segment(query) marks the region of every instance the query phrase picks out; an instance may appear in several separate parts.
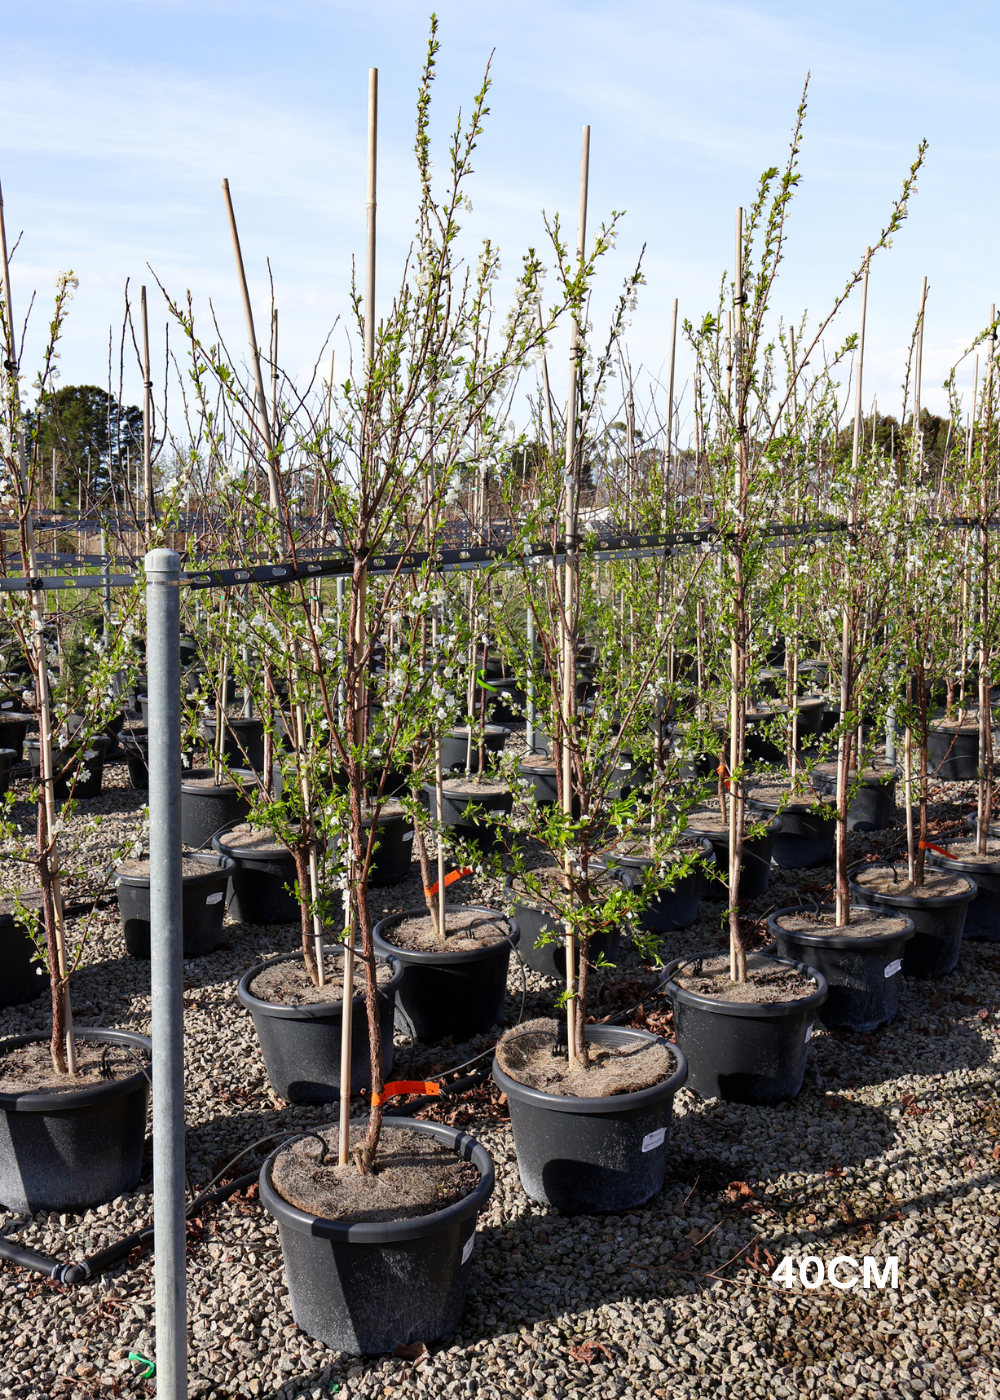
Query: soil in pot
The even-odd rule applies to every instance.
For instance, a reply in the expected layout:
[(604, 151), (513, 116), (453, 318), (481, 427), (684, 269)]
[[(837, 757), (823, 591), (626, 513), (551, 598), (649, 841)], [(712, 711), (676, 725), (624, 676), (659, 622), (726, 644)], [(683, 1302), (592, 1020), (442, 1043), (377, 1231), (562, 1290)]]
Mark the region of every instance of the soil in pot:
[(746, 796), (747, 804), (754, 811), (780, 815), (781, 825), (774, 838), (771, 858), (781, 868), (810, 868), (833, 861), (836, 819), (830, 798), (799, 784), (793, 787), (787, 779), (775, 779), (770, 781), (750, 780)]
[[(474, 776), (463, 776), (445, 780), (442, 786), (442, 809), (440, 820), (444, 825), (454, 829), (460, 837), (476, 844), (485, 853), (505, 844), (507, 835), (506, 823), (495, 825), (490, 816), (509, 816), (513, 808), (513, 797), (507, 784), (486, 779), (479, 780)], [(428, 784), (425, 788), (432, 817), (438, 820), (436, 787)]]
[(829, 992), (823, 975), (803, 965), (752, 953), (747, 958), (747, 981), (741, 984), (730, 981), (728, 956), (677, 959), (667, 967), (664, 987), (672, 1003), (677, 1039), (689, 1063), (688, 1085), (703, 1097), (764, 1105), (794, 1098), (801, 1089), (813, 1019)]
[[(951, 858), (932, 851), (926, 851), (926, 864), (945, 871), (967, 875), (976, 885), (977, 895), (968, 906), (963, 933), (964, 939), (1000, 942), (1000, 838), (1000, 830), (991, 827), (987, 842), (987, 853), (982, 856), (976, 855), (976, 840), (972, 838), (953, 839), (944, 844)], [(977, 823), (973, 817), (973, 830)]]
[(215, 835), (231, 824), (245, 818), (249, 810), (249, 800), (235, 784), (225, 779), (217, 786), (212, 769), (195, 769), (182, 774), (181, 794), (182, 842), (194, 850), (207, 847)]
[(235, 921), (247, 924), (266, 925), (296, 921), (300, 918), (300, 907), (294, 891), (297, 876), (294, 855), (268, 830), (255, 829), (247, 823), (237, 822), (212, 837), (212, 849), (234, 861), (227, 891), (227, 908)]
[[(541, 892), (537, 895), (521, 883), (509, 877), (504, 889), (513, 902), (513, 914), (522, 933), (518, 951), (526, 966), (535, 972), (565, 980), (566, 952), (563, 936), (563, 922), (558, 912), (558, 902), (562, 895), (556, 893), (556, 886), (561, 892), (561, 869), (552, 865), (535, 869), (528, 874), (539, 881)], [(622, 931), (617, 922), (613, 927), (601, 929), (592, 936), (588, 945), (588, 960), (593, 967), (600, 961), (615, 964), (619, 955)], [(616, 877), (609, 872), (595, 871), (591, 879), (592, 899), (599, 903), (613, 887)], [(538, 940), (549, 931), (557, 935), (555, 939), (539, 944)], [(545, 893), (547, 885), (553, 886), (553, 896), (547, 900)]]
[[(260, 1177), (261, 1201), (278, 1224), (293, 1317), (300, 1328), (333, 1350), (364, 1355), (387, 1352), (416, 1341), (431, 1342), (455, 1330), (462, 1315), (470, 1275), (477, 1214), (493, 1193), (495, 1178), (491, 1156), (465, 1132), (441, 1124), (386, 1117), (373, 1172), (367, 1176), (337, 1166), (337, 1127), (323, 1128), (289, 1148), (280, 1148), (265, 1161)], [(291, 1194), (321, 1197), (333, 1217), (293, 1206), (277, 1189), (277, 1174)], [(351, 1125), (351, 1145), (362, 1142), (366, 1124)], [(277, 1169), (277, 1158), (287, 1153), (299, 1157)]]
[(915, 927), (915, 934), (906, 947), (903, 962), (903, 974), (920, 977), (940, 977), (953, 970), (957, 963), (969, 903), (976, 897), (976, 885), (967, 875), (926, 868), (923, 887), (916, 887), (909, 882), (905, 862), (901, 867), (875, 863), (858, 867), (853, 871), (850, 886), (852, 901), (872, 907), (897, 911), (911, 917)]
[(802, 906), (769, 915), (768, 928), (776, 940), (777, 955), (807, 964), (823, 974), (829, 986), (829, 998), (818, 1008), (818, 1018), (826, 1025), (867, 1033), (891, 1022), (897, 1013), (902, 979), (903, 956), (906, 943), (913, 937), (914, 927), (910, 917), (862, 907), (852, 907), (848, 924), (837, 928), (835, 906)]
[[(781, 827), (781, 817), (756, 815), (746, 811), (744, 823), (744, 840), (740, 872), (740, 900), (750, 900), (762, 897), (767, 892), (774, 839)], [(729, 865), (729, 818), (721, 813), (717, 802), (704, 802), (688, 811), (686, 832), (709, 840), (713, 853), (716, 873), (705, 877), (702, 897), (711, 900), (728, 899)]]
[[(862, 770), (859, 784), (848, 806), (847, 826), (849, 830), (869, 831), (883, 829), (892, 825), (895, 819), (897, 770), (882, 763)], [(815, 784), (822, 791), (836, 797), (837, 768), (836, 761), (817, 764), (812, 771)], [(856, 772), (851, 771), (848, 776), (849, 791), (858, 780)]]
[(143, 1160), (151, 1046), (149, 1040), (133, 1032), (78, 1027), (75, 1037), (79, 1068), (75, 1076), (53, 1074), (47, 1036), (33, 1034), (16, 1037), (0, 1045), (0, 1201), (9, 1209), (27, 1214), (42, 1211), (78, 1212), (103, 1203), (134, 1188), (139, 1179)]
[(649, 1200), (663, 1185), (674, 1094), (685, 1082), (687, 1066), (681, 1049), (647, 1032), (625, 1027), (586, 1026), (586, 1040), (595, 1062), (589, 1071), (568, 1066), (565, 1055), (565, 1033), (554, 1021), (542, 1020), (516, 1027), (501, 1040), (493, 1069), (493, 1080), (507, 1096), (521, 1182), (528, 1197), (570, 1213), (629, 1210)]
[[(325, 986), (315, 987), (307, 975), (301, 953), (282, 955), (251, 968), (240, 980), (237, 996), (251, 1013), (272, 1087), (278, 1096), (290, 1102), (331, 1102), (339, 1098), (343, 1001), (343, 951), (338, 948), (327, 949), (324, 958)], [(354, 958), (354, 995), (352, 1001), (351, 1081), (353, 1091), (371, 1089), (370, 1049), (364, 999), (365, 974), (362, 960)], [(379, 990), (379, 1014), (384, 1068), (387, 1078), (392, 1070), (395, 997), (403, 973), (395, 959), (376, 957), (376, 973)]]
[[(221, 941), (225, 909), (224, 898), (234, 864), (228, 856), (204, 853), (189, 853), (181, 861), (183, 958), (187, 959), (202, 956), (215, 950)], [(117, 867), (115, 880), (126, 949), (131, 956), (143, 959), (150, 958), (150, 861), (145, 858), (125, 861)]]
[(700, 856), (703, 862), (712, 858), (712, 847), (707, 839), (697, 836), (679, 840), (673, 848), (655, 860), (647, 854), (649, 847), (648, 837), (629, 837), (602, 854), (601, 862), (609, 868), (617, 870), (624, 884), (631, 889), (641, 886), (646, 878), (646, 871), (655, 864), (659, 867), (666, 885), (652, 894), (639, 916), (643, 927), (659, 933), (688, 928), (697, 917), (705, 879), (702, 866), (698, 865), (666, 887), (670, 866), (688, 856)]
[(435, 940), (429, 915), (425, 909), (411, 909), (383, 920), (373, 930), (378, 953), (394, 956), (403, 964), (403, 977), (397, 995), (397, 1026), (427, 1045), (451, 1036), (458, 1043), (490, 1029), (502, 1019), (510, 953), (521, 935), (517, 924), (499, 911), (470, 906), (449, 905), (445, 911), (446, 938), (442, 941)]

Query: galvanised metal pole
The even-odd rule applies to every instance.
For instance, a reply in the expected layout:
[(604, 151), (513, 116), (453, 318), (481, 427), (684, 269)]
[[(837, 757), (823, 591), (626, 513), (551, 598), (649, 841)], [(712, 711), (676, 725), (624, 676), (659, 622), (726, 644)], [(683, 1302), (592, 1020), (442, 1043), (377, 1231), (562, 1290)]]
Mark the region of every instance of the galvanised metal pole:
[(147, 589), (147, 657), (149, 724), (150, 895), (153, 1117), (153, 1180), (154, 1184), (156, 1372), (158, 1400), (187, 1400), (187, 1337), (185, 1255), (184, 1089), (180, 767), (180, 604), (179, 595), (180, 557), (175, 551), (160, 548), (149, 551), (144, 560)]

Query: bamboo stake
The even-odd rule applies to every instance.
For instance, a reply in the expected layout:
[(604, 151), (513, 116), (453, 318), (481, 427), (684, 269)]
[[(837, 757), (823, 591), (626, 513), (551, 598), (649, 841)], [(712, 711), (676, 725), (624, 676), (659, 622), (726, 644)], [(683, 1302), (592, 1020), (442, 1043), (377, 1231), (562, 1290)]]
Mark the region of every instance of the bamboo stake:
[[(576, 515), (577, 435), (576, 428), (581, 329), (579, 309), (574, 308), (571, 329), (565, 447), (563, 528), (565, 548), (563, 611), (562, 615), (563, 687), (562, 797), (564, 814), (572, 821), (573, 808), (571, 739), (576, 713), (576, 630), (575, 607), (576, 585)], [(567, 1036), (568, 1057), (571, 1063), (578, 1058), (578, 1037), (583, 1028), (577, 1026), (576, 987), (576, 941), (571, 919), (566, 921)], [(577, 254), (578, 275), (582, 275), (585, 265), (586, 229), (589, 171), (590, 127), (584, 126), (582, 135), (578, 221)], [(571, 856), (567, 850), (564, 860), (566, 898), (570, 898)]]
[(143, 346), (143, 458), (144, 528), (146, 550), (152, 548), (152, 534), (156, 521), (156, 517), (151, 452), (151, 419), (152, 415), (151, 394), (152, 385), (150, 363), (146, 286), (142, 286), (140, 299)]
[(916, 436), (918, 463), (918, 474), (922, 475), (924, 456), (923, 435), (920, 423), (922, 383), (922, 364), (925, 311), (928, 286), (927, 276), (922, 279), (920, 305), (918, 316), (917, 339), (915, 355), (914, 400), (914, 429)]
[[(744, 618), (742, 552), (739, 546), (733, 554), (735, 617), (730, 655), (731, 665), (730, 772), (734, 786), (729, 804), (729, 881), (730, 977), (735, 982), (746, 981), (746, 958), (740, 930), (738, 901), (743, 839), (742, 827), (744, 803), (742, 778), (736, 780), (741, 768), (745, 743), (745, 719), (743, 690), (744, 664)], [(742, 533), (745, 511), (747, 449), (743, 405), (742, 341), (744, 292), (743, 287), (743, 208), (737, 210), (734, 300), (732, 331), (729, 346), (730, 365), (735, 364), (736, 375), (737, 443), (734, 483), (738, 535)], [(727, 367), (727, 395), (730, 390), (729, 371)]]
[[(836, 830), (836, 927), (843, 927), (850, 922), (850, 898), (846, 873), (847, 807), (848, 776), (851, 748), (851, 737), (845, 726), (851, 700), (853, 661), (849, 599), (844, 606), (842, 622), (841, 667), (841, 733), (838, 744), (837, 793), (838, 820)], [(858, 479), (863, 403), (862, 397), (869, 263), (871, 252), (870, 248), (866, 252), (862, 282), (860, 320), (858, 344), (851, 474), (852, 488), (848, 508), (848, 530), (850, 534), (856, 524), (856, 483)], [(862, 760), (859, 726), (857, 762), (859, 773)], [(845, 587), (849, 580), (849, 571), (845, 562)]]
[[(280, 489), (260, 359), (260, 353), (255, 331), (251, 304), (236, 221), (231, 198), (228, 179), (224, 178), (222, 184), (232, 239), (248, 334), (261, 432), (265, 447), (270, 510), (281, 527), (281, 506)], [(284, 541), (284, 530), (282, 525), (281, 532)]]
[[(547, 362), (547, 358), (543, 350), (542, 357), (542, 370), (544, 401), (544, 407), (548, 447), (551, 461), (554, 462), (555, 456), (555, 441), (552, 400)], [(541, 303), (539, 299), (537, 307), (539, 330), (543, 329), (543, 317)]]

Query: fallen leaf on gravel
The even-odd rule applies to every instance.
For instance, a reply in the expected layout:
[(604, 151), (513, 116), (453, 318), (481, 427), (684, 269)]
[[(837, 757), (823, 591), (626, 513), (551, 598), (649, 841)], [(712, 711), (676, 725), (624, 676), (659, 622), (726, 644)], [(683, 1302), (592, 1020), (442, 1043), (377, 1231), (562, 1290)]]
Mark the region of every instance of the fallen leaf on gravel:
[(695, 1227), (687, 1233), (687, 1238), (692, 1241), (700, 1240), (703, 1232), (699, 1227)]
[(994, 1147), (991, 1155), (994, 1160), (1000, 1160), (1000, 1143), (997, 1143)]
[(747, 1183), (740, 1181), (732, 1181), (728, 1187), (728, 1194), (731, 1201), (735, 1202), (743, 1198), (750, 1198), (754, 1197), (754, 1193)]
[(982, 1008), (977, 1012), (979, 1019), (980, 1019), (985, 1021), (989, 1019), (989, 1012), (986, 1008)]
[(845, 1106), (846, 1102), (842, 1097), (834, 1094), (830, 1094), (822, 1097), (819, 1102), (823, 1106), (831, 1110), (841, 1108)]
[(407, 1345), (399, 1345), (392, 1354), (394, 1358), (410, 1361), (417, 1361), (427, 1354), (427, 1349), (425, 1344), (421, 1340)]
[(838, 1180), (843, 1178), (846, 1174), (839, 1161), (835, 1161), (833, 1165), (826, 1170), (826, 1175), (831, 1178)]
[(774, 1257), (766, 1247), (762, 1247), (759, 1241), (755, 1241), (753, 1246), (745, 1256), (746, 1261), (750, 1268), (760, 1272), (772, 1273), (776, 1265), (776, 1261)]
[(601, 1351), (610, 1362), (614, 1359), (612, 1354), (604, 1344), (589, 1340), (577, 1346), (570, 1346), (568, 1349), (570, 1357), (574, 1360), (588, 1365), (593, 1362), (596, 1352)]
[(978, 998), (965, 994), (961, 994), (956, 998), (962, 1005), (969, 1006), (975, 1006), (978, 1002)]

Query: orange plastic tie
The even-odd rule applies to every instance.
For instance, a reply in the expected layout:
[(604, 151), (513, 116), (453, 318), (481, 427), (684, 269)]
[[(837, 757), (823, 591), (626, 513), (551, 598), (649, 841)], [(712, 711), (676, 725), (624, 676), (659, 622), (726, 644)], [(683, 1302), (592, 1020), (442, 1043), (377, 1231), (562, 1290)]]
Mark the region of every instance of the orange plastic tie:
[(724, 762), (720, 761), (716, 771), (718, 775), (723, 778), (724, 786), (731, 791), (731, 783), (729, 777), (727, 766)]
[(919, 841), (918, 848), (922, 850), (930, 850), (941, 855), (953, 860), (957, 860), (959, 858), (942, 847), (930, 842)]
[(384, 1091), (380, 1094), (373, 1091), (370, 1100), (372, 1106), (377, 1106), (382, 1104), (392, 1097), (404, 1095), (415, 1095), (440, 1096), (441, 1090), (440, 1084), (435, 1081), (394, 1081), (384, 1085)]
[[(474, 873), (473, 867), (466, 867), (452, 871), (445, 875), (444, 880), (445, 887), (449, 886), (465, 876)], [(436, 882), (430, 887), (424, 887), (425, 896), (430, 897), (438, 893), (440, 883)]]

